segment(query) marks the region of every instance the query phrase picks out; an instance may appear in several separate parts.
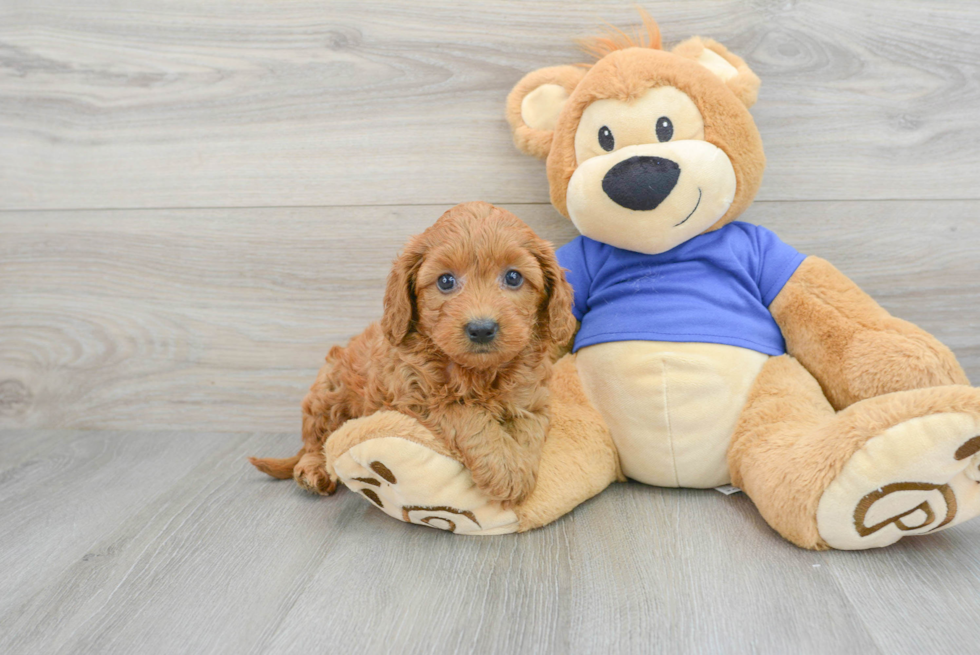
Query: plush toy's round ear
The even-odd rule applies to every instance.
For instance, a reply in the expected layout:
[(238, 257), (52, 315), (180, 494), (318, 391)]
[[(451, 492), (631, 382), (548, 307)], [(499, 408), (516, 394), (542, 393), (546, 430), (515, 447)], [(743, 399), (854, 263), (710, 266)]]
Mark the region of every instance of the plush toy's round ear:
[(508, 96), (506, 111), (508, 121), (512, 129), (515, 143), (522, 152), (543, 159), (547, 157), (550, 150), (554, 128), (564, 103), (585, 74), (587, 69), (583, 67), (565, 65), (540, 69), (528, 74), (515, 86)]
[(747, 65), (743, 59), (731, 53), (721, 44), (715, 41), (698, 37), (693, 37), (682, 42), (673, 48), (672, 53), (696, 61), (719, 77), (746, 107), (751, 107), (756, 101), (761, 81)]

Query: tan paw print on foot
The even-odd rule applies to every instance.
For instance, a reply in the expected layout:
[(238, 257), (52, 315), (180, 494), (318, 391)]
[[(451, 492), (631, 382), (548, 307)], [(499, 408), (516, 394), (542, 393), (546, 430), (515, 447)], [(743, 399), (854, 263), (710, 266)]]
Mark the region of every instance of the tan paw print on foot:
[[(891, 484), (868, 494), (857, 505), (854, 516), (855, 531), (862, 537), (868, 537), (887, 527), (892, 526), (903, 532), (920, 532), (927, 527), (930, 531), (939, 529), (950, 523), (955, 518), (957, 507), (955, 495), (947, 484), (940, 485), (917, 482), (901, 482)], [(923, 499), (910, 509), (906, 509), (910, 504)]]
[[(440, 507), (406, 506), (401, 508), (401, 517), (404, 522), (425, 525), (455, 533), (458, 526), (463, 525), (465, 532), (470, 533), (481, 530), (482, 527), (473, 512), (446, 506)], [(375, 478), (363, 477), (353, 477), (351, 481), (367, 485), (359, 489), (351, 486), (352, 490), (358, 492), (381, 509), (385, 509), (384, 503), (377, 493), (383, 483)], [(388, 467), (378, 460), (370, 464), (370, 468), (377, 472), (388, 484), (393, 485), (397, 484), (397, 480)], [(466, 521), (470, 524), (465, 526), (462, 521)]]
[(965, 471), (965, 475), (980, 484), (980, 434), (961, 446), (955, 454), (955, 459), (960, 460), (970, 459)]
[(980, 422), (974, 415), (963, 413), (944, 413), (915, 418), (894, 426), (868, 441), (846, 464), (821, 497), (817, 512), (817, 523), (820, 536), (832, 547), (838, 549), (861, 549), (886, 546), (906, 536), (930, 534), (980, 515), (980, 435)]
[(499, 502), (489, 500), (474, 484), (469, 473), (462, 464), (413, 441), (397, 437), (380, 437), (357, 443), (332, 462), (337, 475), (348, 488), (361, 495), (388, 515), (403, 521), (459, 534), (480, 535), (509, 533), (517, 530), (519, 520), (512, 510), (503, 508)]

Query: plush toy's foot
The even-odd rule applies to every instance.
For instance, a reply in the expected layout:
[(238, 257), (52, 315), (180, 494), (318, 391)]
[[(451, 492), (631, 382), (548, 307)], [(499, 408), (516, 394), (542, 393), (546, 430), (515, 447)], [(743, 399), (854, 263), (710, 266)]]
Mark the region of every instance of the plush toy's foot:
[(445, 530), (459, 534), (482, 535), (511, 533), (519, 529), (519, 520), (515, 512), (488, 498), (477, 488), (469, 472), (433, 434), (414, 419), (396, 412), (386, 411), (363, 418), (349, 421), (329, 437), (325, 450), (328, 466), (348, 488), (360, 494), (390, 516), (403, 521)]
[[(980, 416), (975, 412), (937, 412), (899, 422), (871, 438), (849, 459), (821, 496), (817, 510), (817, 528), (821, 537), (830, 547), (838, 549), (863, 549), (889, 545), (906, 536), (934, 533), (980, 515)], [(908, 392), (908, 400), (913, 403), (920, 394)]]
[(611, 482), (623, 479), (612, 438), (601, 417), (588, 400), (578, 378), (574, 354), (557, 362), (550, 386), (552, 393), (552, 422), (542, 451), (535, 488), (522, 502), (509, 507), (485, 497), (455, 453), (416, 420), (396, 412), (387, 411), (347, 422), (330, 436), (325, 446), (326, 470), (335, 472), (343, 483), (395, 519), (464, 534), (485, 535), (521, 532), (549, 524), (607, 487)]
[(770, 358), (757, 379), (735, 431), (728, 456), (733, 482), (747, 493), (768, 523), (786, 539), (806, 549), (862, 549), (886, 546), (906, 536), (928, 534), (950, 527), (980, 514), (980, 390), (960, 384), (895, 392), (857, 402), (836, 413), (816, 380), (790, 356)]

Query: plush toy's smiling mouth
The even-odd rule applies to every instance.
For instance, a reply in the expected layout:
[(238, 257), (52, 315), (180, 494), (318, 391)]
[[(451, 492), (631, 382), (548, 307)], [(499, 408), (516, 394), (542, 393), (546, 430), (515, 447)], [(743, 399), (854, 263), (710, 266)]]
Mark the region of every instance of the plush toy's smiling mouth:
[(700, 187), (698, 187), (699, 196), (695, 206), (687, 216), (687, 217), (673, 227), (678, 227), (682, 225), (687, 222), (696, 211), (700, 204), (702, 196), (702, 191)]
[(566, 194), (566, 208), (573, 223), (584, 236), (621, 249), (650, 254), (664, 253), (705, 230), (722, 218), (731, 206), (736, 192), (736, 176), (730, 159), (719, 147), (705, 141), (695, 140), (680, 140), (654, 144), (628, 145), (607, 154), (590, 157), (582, 162), (569, 179)]

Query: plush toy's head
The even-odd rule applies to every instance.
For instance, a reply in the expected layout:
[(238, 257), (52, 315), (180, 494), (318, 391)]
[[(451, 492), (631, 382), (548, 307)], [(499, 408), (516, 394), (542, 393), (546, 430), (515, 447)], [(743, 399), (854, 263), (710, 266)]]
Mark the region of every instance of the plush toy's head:
[(662, 50), (657, 25), (644, 13), (648, 40), (633, 39), (620, 32), (617, 38), (598, 38), (585, 45), (600, 59), (593, 65), (548, 67), (529, 73), (514, 88), (508, 97), (507, 112), (517, 146), (525, 153), (546, 159), (552, 204), (586, 236), (617, 247), (650, 254), (662, 253), (701, 233), (718, 228), (735, 219), (751, 203), (760, 184), (765, 163), (761, 139), (748, 109), (755, 101), (760, 81), (742, 60), (714, 41), (694, 37), (667, 51)]

